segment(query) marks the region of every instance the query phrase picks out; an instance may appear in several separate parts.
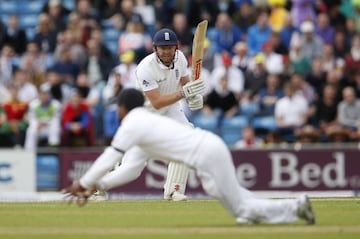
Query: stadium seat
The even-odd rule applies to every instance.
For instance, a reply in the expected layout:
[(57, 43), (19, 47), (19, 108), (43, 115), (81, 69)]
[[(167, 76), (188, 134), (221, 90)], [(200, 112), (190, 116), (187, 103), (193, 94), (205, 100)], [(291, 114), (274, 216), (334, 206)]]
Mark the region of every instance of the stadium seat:
[(250, 117), (257, 113), (259, 110), (259, 106), (258, 104), (253, 102), (250, 102), (245, 104), (241, 104), (240, 110), (240, 114)]
[(195, 127), (198, 127), (203, 129), (208, 130), (212, 132), (217, 133), (218, 129), (218, 119), (217, 115), (209, 116), (200, 113), (192, 117), (190, 121), (194, 124)]
[(33, 40), (35, 36), (36, 32), (36, 29), (31, 27), (25, 29), (26, 35), (28, 40)]
[(62, 3), (62, 5), (66, 8), (71, 11), (74, 11), (76, 8), (76, 1), (72, 0), (63, 0)]
[(103, 40), (106, 42), (107, 41), (113, 41), (118, 40), (120, 35), (120, 31), (114, 28), (107, 28), (102, 31), (103, 36)]
[(27, 28), (35, 28), (37, 26), (38, 22), (38, 14), (21, 14), (21, 16), (19, 18), (19, 24), (20, 28), (26, 29)]
[(9, 15), (13, 14), (17, 14), (18, 10), (18, 5), (16, 0), (1, 0), (0, 3), (0, 13), (1, 15), (5, 14), (9, 14)]
[(240, 116), (242, 115), (238, 116), (234, 116), (229, 118), (223, 118), (223, 119), (220, 124), (220, 135), (227, 145), (231, 146), (232, 145), (237, 141), (241, 139), (242, 135), (241, 134), (241, 130), (250, 123), (246, 116)]
[(113, 41), (111, 41), (107, 40), (109, 41), (104, 41), (105, 46), (110, 50), (112, 54), (116, 56), (118, 53), (118, 42), (116, 41), (111, 40)]
[(41, 11), (46, 1), (44, 0), (28, 0), (25, 5), (21, 7), (20, 12), (24, 14), (39, 14)]
[(254, 118), (253, 118), (251, 123), (252, 127), (256, 130), (260, 130), (273, 131), (277, 129), (276, 121), (274, 116), (258, 116)]

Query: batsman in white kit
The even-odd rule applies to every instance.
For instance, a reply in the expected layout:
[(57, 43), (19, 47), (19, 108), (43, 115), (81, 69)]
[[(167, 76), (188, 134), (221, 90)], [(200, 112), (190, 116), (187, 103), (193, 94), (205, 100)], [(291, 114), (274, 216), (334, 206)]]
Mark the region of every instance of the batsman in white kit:
[[(230, 152), (225, 143), (216, 134), (197, 128), (193, 128), (166, 117), (151, 112), (143, 106), (144, 102), (144, 95), (136, 89), (125, 89), (120, 93), (118, 101), (119, 116), (122, 120), (122, 125), (115, 134), (111, 146), (107, 147), (81, 179), (63, 190), (68, 196), (76, 197), (79, 202), (84, 201), (97, 189), (106, 190), (123, 185), (118, 182), (124, 182), (123, 178), (132, 177), (131, 165), (144, 164), (145, 158), (133, 158), (110, 173), (107, 172), (123, 158), (124, 154), (135, 145), (150, 158), (155, 158), (166, 161), (182, 163), (195, 170), (204, 190), (211, 196), (219, 200), (229, 213), (235, 217), (238, 224), (268, 223), (289, 223), (294, 222), (299, 218), (304, 219), (307, 224), (314, 224), (315, 220), (310, 201), (306, 195), (300, 197), (296, 199), (260, 199), (254, 196), (252, 192), (242, 187), (238, 181)], [(184, 86), (190, 96), (193, 88), (188, 84)], [(126, 169), (119, 170), (123, 165)]]
[[(186, 117), (181, 105), (179, 101), (185, 97), (180, 93), (179, 88), (191, 81), (188, 72), (188, 63), (185, 56), (178, 48), (178, 40), (176, 35), (172, 30), (164, 28), (154, 34), (153, 41), (154, 52), (143, 59), (139, 64), (136, 70), (137, 86), (144, 94), (146, 99), (145, 106), (151, 111), (166, 116), (184, 124), (191, 125)], [(185, 191), (189, 170), (184, 164), (177, 162), (170, 162), (168, 166), (168, 171), (166, 181), (164, 187), (164, 199), (177, 201), (186, 200)], [(191, 110), (196, 110), (203, 107), (203, 99), (201, 94), (196, 94), (195, 96), (187, 98), (188, 105)], [(128, 152), (126, 156), (125, 161), (130, 157), (144, 158), (148, 157), (136, 147)], [(144, 165), (139, 165), (139, 168), (134, 168), (140, 175)], [(200, 83), (195, 81), (195, 85)]]

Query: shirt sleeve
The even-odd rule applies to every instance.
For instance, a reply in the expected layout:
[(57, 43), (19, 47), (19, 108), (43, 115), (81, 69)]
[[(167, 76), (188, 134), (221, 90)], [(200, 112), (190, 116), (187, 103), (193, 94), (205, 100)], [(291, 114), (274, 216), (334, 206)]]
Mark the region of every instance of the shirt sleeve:
[(145, 92), (145, 91), (149, 91), (155, 89), (159, 87), (158, 82), (157, 84), (156, 80), (148, 69), (145, 69), (145, 67), (141, 65), (140, 64), (136, 72), (137, 84), (140, 89)]

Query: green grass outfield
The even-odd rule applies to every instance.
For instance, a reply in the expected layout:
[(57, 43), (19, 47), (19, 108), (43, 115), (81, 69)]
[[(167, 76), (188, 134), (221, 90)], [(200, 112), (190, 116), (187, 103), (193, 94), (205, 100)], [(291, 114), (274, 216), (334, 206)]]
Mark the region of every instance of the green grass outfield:
[(274, 238), (298, 239), (296, 238), (319, 239), (360, 238), (360, 198), (329, 198), (327, 199), (312, 199), (314, 209), (316, 214), (317, 224), (312, 226), (304, 225), (303, 221), (286, 225), (258, 225), (242, 226), (236, 225), (234, 220), (216, 200), (192, 200), (185, 202), (176, 202), (148, 200), (93, 202), (82, 208), (61, 202), (13, 203), (0, 203), (0, 239), (25, 238), (107, 238), (152, 238), (156, 239), (167, 238), (175, 239), (180, 238), (217, 238), (247, 238), (256, 239), (263, 238), (270, 239)]

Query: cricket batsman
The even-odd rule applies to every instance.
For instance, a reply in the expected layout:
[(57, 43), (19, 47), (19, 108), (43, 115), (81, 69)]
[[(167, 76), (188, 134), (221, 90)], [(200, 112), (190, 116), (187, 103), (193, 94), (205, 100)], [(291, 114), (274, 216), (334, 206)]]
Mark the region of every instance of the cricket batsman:
[[(81, 179), (62, 191), (70, 196), (74, 196), (86, 202), (87, 198), (95, 189), (106, 190), (119, 186), (124, 177), (131, 174), (132, 165), (144, 164), (147, 158), (155, 158), (166, 161), (181, 163), (195, 170), (205, 191), (211, 196), (218, 199), (231, 215), (235, 217), (238, 224), (270, 223), (289, 223), (294, 222), (299, 218), (304, 219), (307, 224), (314, 224), (315, 220), (310, 201), (306, 195), (300, 197), (296, 199), (280, 199), (276, 200), (256, 198), (251, 192), (241, 186), (238, 181), (230, 152), (225, 143), (216, 134), (197, 128), (193, 128), (166, 117), (151, 112), (143, 107), (144, 97), (142, 93), (135, 89), (125, 89), (120, 93), (118, 101), (119, 116), (122, 121), (122, 125), (117, 131), (110, 146), (107, 147)], [(108, 173), (110, 169), (122, 159), (135, 145), (148, 157), (138, 158), (131, 158), (113, 171)], [(193, 96), (197, 93), (190, 81), (182, 87), (188, 96)]]
[[(180, 100), (186, 98), (190, 109), (193, 110), (201, 109), (203, 106), (203, 96), (199, 93), (191, 97), (186, 97), (180, 88), (190, 81), (188, 70), (188, 63), (185, 56), (178, 48), (178, 40), (176, 34), (172, 30), (164, 28), (155, 33), (153, 40), (153, 44), (154, 52), (143, 59), (139, 64), (136, 70), (137, 84), (138, 88), (144, 93), (146, 99), (145, 106), (151, 111), (165, 116), (187, 125), (192, 126), (186, 117), (181, 105)], [(177, 201), (186, 200), (185, 191), (189, 170), (184, 164), (177, 162), (170, 162), (168, 166), (168, 172), (166, 182), (164, 186), (164, 199)], [(201, 92), (204, 85), (201, 79), (194, 82), (193, 88), (198, 88)], [(135, 149), (131, 151), (132, 157), (147, 157), (140, 151)], [(163, 127), (162, 131), (168, 130)], [(143, 168), (139, 167), (140, 173)]]

